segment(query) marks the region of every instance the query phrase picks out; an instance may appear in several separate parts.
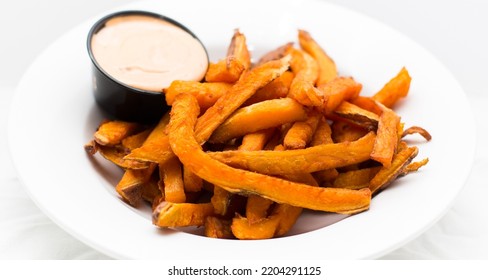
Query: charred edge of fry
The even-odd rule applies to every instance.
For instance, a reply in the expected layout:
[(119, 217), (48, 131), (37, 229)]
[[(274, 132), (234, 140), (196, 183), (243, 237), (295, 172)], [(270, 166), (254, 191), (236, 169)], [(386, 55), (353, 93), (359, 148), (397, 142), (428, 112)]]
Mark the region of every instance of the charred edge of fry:
[(418, 148), (414, 146), (410, 147), (407, 147), (406, 144), (402, 143), (400, 150), (393, 158), (392, 163), (389, 167), (384, 167), (380, 169), (380, 170), (370, 182), (369, 188), (374, 196), (384, 189), (391, 183), (399, 176), (403, 173), (403, 169), (417, 156), (418, 152)]
[(425, 129), (421, 127), (417, 126), (412, 126), (403, 131), (402, 136), (402, 138), (408, 135), (417, 133), (421, 135), (422, 137), (428, 141), (430, 141), (432, 138), (431, 134)]
[(260, 65), (269, 61), (280, 59), (286, 55), (291, 47), (293, 47), (294, 43), (293, 42), (289, 42), (263, 55), (256, 64), (255, 67)]
[(84, 145), (84, 148), (87, 153), (91, 155), (93, 155), (97, 153), (98, 149), (98, 147), (95, 141), (93, 140), (91, 140), (91, 141)]

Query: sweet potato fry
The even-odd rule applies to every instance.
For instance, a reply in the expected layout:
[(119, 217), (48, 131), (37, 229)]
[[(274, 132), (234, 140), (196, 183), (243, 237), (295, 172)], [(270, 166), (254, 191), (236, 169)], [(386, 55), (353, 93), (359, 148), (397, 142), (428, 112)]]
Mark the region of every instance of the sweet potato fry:
[(165, 201), (161, 203), (154, 209), (153, 214), (153, 224), (160, 227), (175, 227), (198, 226), (204, 226), (206, 217), (213, 215), (213, 207), (211, 203), (194, 204), (192, 203), (173, 203)]
[(249, 223), (251, 224), (256, 223), (264, 219), (268, 216), (268, 210), (273, 203), (274, 202), (270, 200), (262, 197), (258, 195), (253, 195), (253, 194), (248, 196), (246, 208), (246, 217)]
[(401, 175), (405, 167), (415, 158), (418, 153), (418, 148), (414, 146), (408, 147), (403, 141), (399, 147), (399, 151), (394, 156), (391, 164), (387, 167), (382, 167), (378, 172), (371, 180), (369, 184), (369, 188), (374, 195), (380, 191), (385, 188), (394, 180)]
[(334, 114), (335, 114), (348, 121), (356, 125), (364, 128), (370, 131), (374, 131), (378, 128), (379, 116), (367, 110), (360, 108), (360, 107), (346, 101), (344, 101), (334, 110)]
[(97, 151), (106, 159), (118, 166), (125, 169), (144, 169), (149, 167), (149, 162), (141, 162), (136, 160), (124, 159), (127, 154), (125, 150), (121, 147), (115, 146), (105, 146), (99, 145)]
[(233, 86), (229, 83), (216, 82), (212, 83), (208, 82), (207, 83), (203, 83), (192, 81), (187, 81), (177, 80), (172, 82), (168, 88), (164, 89), (165, 98), (168, 105), (172, 105), (173, 102), (176, 95), (184, 92), (189, 93), (195, 96), (198, 100), (201, 111), (204, 111), (210, 107), (223, 95)]
[(374, 100), (370, 97), (362, 96), (358, 96), (353, 99), (350, 102), (355, 105), (360, 107), (361, 108), (369, 111), (377, 115), (381, 115), (382, 110), (381, 109), (377, 104), (375, 100)]
[(199, 118), (195, 126), (195, 135), (198, 142), (202, 144), (208, 140), (208, 139), (214, 131), (219, 126), (238, 108), (251, 96), (260, 88), (264, 86), (279, 76), (288, 69), (290, 57), (287, 56), (279, 60), (268, 62), (245, 73), (239, 81), (223, 96)]
[(276, 129), (272, 128), (268, 128), (270, 129), (266, 129), (245, 135), (242, 139), (242, 142), (238, 149), (239, 150), (248, 151), (252, 151), (261, 150), (264, 148), (266, 144), (273, 135)]
[(329, 82), (334, 79), (337, 75), (337, 68), (334, 61), (331, 59), (321, 47), (311, 36), (308, 32), (303, 30), (299, 30), (298, 35), (299, 43), (302, 49), (303, 49), (308, 53), (317, 61), (319, 70), (319, 75), (317, 81), (317, 85), (325, 84)]
[(293, 206), (286, 204), (278, 204), (273, 211), (272, 217), (277, 217), (279, 220), (274, 236), (277, 237), (282, 236), (288, 232), (293, 226), (296, 222), (302, 212), (303, 208)]
[(321, 92), (316, 88), (314, 86), (318, 76), (318, 66), (315, 60), (308, 54), (300, 50), (294, 48), (290, 48), (289, 51), (292, 57), (290, 64), (291, 69), (295, 76), (290, 86), (288, 97), (292, 98), (306, 106), (313, 106), (322, 107), (325, 102), (324, 98)]
[(310, 146), (315, 146), (325, 144), (331, 144), (333, 143), (332, 136), (332, 131), (330, 126), (327, 120), (323, 117), (321, 117), (318, 122), (317, 127), (314, 133), (311, 141)]
[(287, 96), (292, 82), (295, 75), (290, 71), (285, 71), (282, 75), (272, 81), (264, 87), (260, 89), (244, 103), (244, 106), (248, 106), (259, 102), (272, 99), (283, 98)]
[(383, 88), (372, 97), (372, 99), (381, 103), (387, 107), (392, 108), (401, 98), (406, 97), (409, 91), (410, 86), (411, 78), (408, 72), (404, 66), (397, 75), (393, 78), (386, 84), (385, 84)]
[(102, 124), (97, 130), (94, 135), (94, 139), (98, 144), (106, 146), (112, 146), (120, 144), (123, 139), (132, 134), (136, 132), (141, 128), (141, 125), (136, 123), (115, 120), (113, 121), (109, 121)]
[(246, 43), (246, 39), (244, 35), (240, 31), (236, 29), (230, 45), (228, 49), (227, 57), (224, 59), (216, 63), (210, 63), (205, 78), (206, 82), (220, 82), (233, 83), (237, 81), (240, 77), (243, 72), (250, 68), (251, 63), (250, 59), (250, 55)]
[(226, 220), (211, 216), (207, 216), (205, 222), (205, 236), (213, 238), (229, 239), (234, 237), (232, 233), (231, 226), (231, 220)]
[(183, 166), (183, 178), (184, 188), (185, 192), (198, 192), (202, 190), (203, 186), (203, 180), (195, 174), (188, 169), (187, 167)]
[(276, 60), (280, 59), (286, 55), (291, 47), (293, 47), (294, 42), (289, 42), (284, 45), (277, 48), (263, 55), (256, 64), (255, 66), (258, 66), (265, 63), (269, 61)]
[(307, 119), (303, 121), (298, 121), (293, 124), (286, 134), (283, 143), (286, 149), (303, 149), (309, 144), (318, 125), (320, 119), (323, 115), (314, 110), (309, 111)]
[(165, 200), (169, 202), (176, 203), (184, 203), (186, 200), (186, 196), (183, 181), (182, 174), (182, 170), (181, 164), (176, 157), (167, 161), (163, 164), (159, 164), (160, 182), (160, 189), (164, 192)]
[(154, 128), (146, 140), (141, 147), (132, 150), (131, 153), (124, 157), (128, 159), (143, 161), (147, 161), (157, 163), (162, 163), (169, 159), (175, 157), (170, 148), (168, 136), (165, 131), (166, 127), (169, 122), (170, 114), (165, 114), (161, 119), (157, 126)]
[(369, 186), (369, 183), (376, 174), (380, 169), (380, 167), (369, 167), (371, 168), (366, 168), (339, 173), (337, 177), (334, 181), (332, 186), (335, 187), (353, 189), (361, 189)]
[(349, 101), (355, 99), (359, 94), (363, 86), (350, 77), (337, 77), (329, 82), (318, 86), (319, 90), (327, 101), (324, 105), (325, 105), (324, 110), (326, 114), (330, 114), (344, 101)]
[(213, 206), (216, 215), (217, 214), (223, 216), (227, 216), (227, 211), (230, 205), (232, 197), (233, 194), (222, 188), (217, 186), (214, 186), (213, 195), (211, 199), (211, 202)]
[(229, 118), (216, 129), (208, 141), (214, 143), (224, 143), (229, 140), (250, 133), (256, 132), (264, 129), (276, 127), (287, 123), (304, 120), (307, 118), (307, 113), (301, 104), (290, 98), (284, 98), (280, 99), (274, 99), (261, 102), (239, 109), (232, 114)]
[(131, 169), (127, 169), (124, 174), (122, 178), (117, 185), (116, 188), (117, 193), (132, 206), (138, 206), (138, 205), (142, 199), (142, 193), (141, 186), (148, 182), (157, 164), (150, 164), (148, 168), (135, 170)]
[(276, 218), (267, 219), (263, 219), (258, 222), (254, 223), (249, 223), (248, 219), (239, 215), (232, 220), (231, 228), (233, 235), (239, 239), (246, 240), (265, 239), (274, 237), (275, 232), (280, 220), (276, 216)]
[(401, 136), (402, 138), (406, 136), (407, 135), (418, 133), (428, 141), (429, 141), (433, 138), (432, 137), (428, 131), (420, 127), (416, 126), (413, 126), (403, 131)]
[(429, 161), (429, 159), (427, 158), (425, 158), (421, 160), (420, 161), (411, 163), (404, 167), (404, 168), (401, 175), (406, 175), (409, 173), (418, 171), (421, 167), (425, 166)]
[[(182, 163), (203, 179), (234, 193), (258, 194), (279, 203), (286, 203), (294, 206), (324, 211), (353, 214), (369, 209), (371, 194), (370, 189), (354, 190), (315, 187), (296, 183), (277, 178), (243, 170), (235, 169), (213, 159), (203, 151), (195, 136), (193, 129), (198, 115), (198, 103), (192, 95), (186, 94), (179, 94), (176, 99), (171, 110), (170, 132), (169, 132), (171, 147)], [(364, 140), (373, 142), (375, 137), (373, 133)]]
[(127, 137), (123, 139), (122, 138), (121, 144), (124, 149), (129, 152), (137, 148), (141, 147), (149, 135), (151, 133), (152, 129), (147, 129), (140, 132), (138, 133)]
[(375, 133), (371, 132), (362, 138), (354, 142), (346, 142), (342, 143), (321, 145), (298, 150), (274, 151), (239, 151), (209, 152), (208, 155), (217, 160), (230, 166), (267, 174), (274, 175), (300, 173), (308, 173), (331, 168), (335, 168), (361, 162), (369, 159), (376, 138)]
[(164, 194), (162, 194), (158, 184), (159, 178), (159, 176), (152, 176), (147, 182), (141, 185), (141, 197), (146, 201), (152, 204), (156, 199), (160, 198), (164, 199)]
[(397, 147), (398, 143), (398, 128), (400, 121), (400, 117), (393, 111), (382, 104), (378, 103), (382, 110), (379, 121), (378, 126), (377, 135), (373, 149), (371, 153), (371, 158), (381, 163), (383, 166), (388, 167), (391, 165), (392, 159)]
[(332, 138), (335, 143), (341, 143), (346, 142), (355, 141), (359, 139), (368, 133), (366, 129), (354, 125), (348, 122), (341, 120), (335, 120), (331, 127), (332, 131)]

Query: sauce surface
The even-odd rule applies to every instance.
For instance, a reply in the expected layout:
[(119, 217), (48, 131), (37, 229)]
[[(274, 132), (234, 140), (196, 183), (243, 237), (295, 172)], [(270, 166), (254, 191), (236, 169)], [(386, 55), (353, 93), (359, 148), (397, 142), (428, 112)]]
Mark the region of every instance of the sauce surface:
[(162, 19), (144, 15), (124, 15), (109, 20), (102, 29), (97, 32), (91, 39), (91, 45), (93, 56), (101, 68), (112, 77), (122, 83), (138, 89), (159, 92), (164, 88), (168, 87), (173, 80), (188, 80), (199, 81), (203, 79), (208, 65), (208, 59), (204, 48), (198, 40), (181, 28)]

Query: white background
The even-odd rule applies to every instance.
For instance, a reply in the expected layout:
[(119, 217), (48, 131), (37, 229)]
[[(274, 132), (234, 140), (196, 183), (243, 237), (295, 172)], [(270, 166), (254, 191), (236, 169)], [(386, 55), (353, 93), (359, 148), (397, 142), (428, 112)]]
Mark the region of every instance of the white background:
[[(434, 0), (430, 1), (414, 0), (407, 1), (387, 0), (326, 0), (370, 16), (391, 26), (421, 44), (443, 63), (454, 75), (464, 89), (471, 103), (478, 127), (478, 147), (473, 169), (465, 188), (453, 206), (444, 217), (429, 230), (403, 247), (383, 257), (387, 259), (488, 259), (488, 224), (487, 181), (484, 173), (488, 168), (488, 150), (484, 144), (488, 139), (487, 111), (488, 99), (486, 83), (488, 59), (488, 1), (480, 0)], [(10, 100), (23, 73), (33, 59), (55, 39), (79, 23), (112, 7), (133, 1), (128, 0), (78, 1), (46, 0), (42, 1), (26, 0), (2, 1), (0, 8), (0, 145), (3, 149), (0, 153), (0, 259), (103, 259), (107, 257), (88, 247), (70, 236), (50, 221), (29, 199), (18, 180), (8, 155), (6, 139), (6, 122)], [(244, 0), (235, 6), (246, 5)], [(446, 160), (449, 160), (449, 151), (446, 151)], [(462, 127), (452, 129), (462, 132)], [(461, 144), (453, 149), (463, 149)], [(229, 6), (238, 2), (228, 1)], [(438, 100), (442, 101), (441, 92)], [(467, 164), (457, 162), (452, 164)]]

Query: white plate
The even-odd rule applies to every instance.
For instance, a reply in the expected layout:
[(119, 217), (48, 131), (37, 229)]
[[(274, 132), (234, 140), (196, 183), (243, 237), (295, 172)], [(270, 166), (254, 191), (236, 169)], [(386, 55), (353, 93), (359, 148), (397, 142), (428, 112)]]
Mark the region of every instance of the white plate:
[(380, 88), (405, 65), (413, 78), (409, 97), (399, 106), (398, 111), (406, 125), (420, 125), (432, 132), (433, 140), (429, 143), (413, 137), (413, 144), (418, 144), (420, 151), (418, 158), (429, 157), (430, 163), (419, 172), (398, 180), (391, 187), (374, 198), (370, 210), (324, 227), (339, 217), (325, 214), (309, 214), (294, 228), (294, 233), (306, 231), (307, 226), (320, 229), (279, 239), (255, 241), (219, 240), (169, 230), (159, 230), (151, 224), (149, 216), (142, 210), (130, 208), (118, 198), (113, 188), (121, 173), (103, 161), (93, 160), (82, 149), (103, 116), (94, 102), (90, 87), (90, 64), (85, 45), (86, 36), (90, 27), (99, 17), (83, 23), (55, 42), (39, 56), (25, 74), (14, 98), (9, 124), (9, 141), (13, 159), (19, 175), (32, 198), (45, 213), (64, 229), (87, 244), (115, 258), (228, 259), (353, 259), (378, 257), (402, 245), (420, 234), (444, 214), (462, 187), (469, 172), (475, 148), (474, 124), (465, 95), (450, 73), (424, 49), (401, 34), (376, 21), (345, 9), (319, 1), (246, 1), (236, 6), (223, 1), (196, 1), (142, 2), (122, 7), (117, 10), (136, 9), (155, 11), (180, 21), (197, 34), (208, 48), (212, 61), (223, 57), (234, 28), (240, 28), (247, 36), (249, 45), (255, 57), (288, 41), (296, 41), (297, 28), (307, 29), (335, 60), (342, 75), (350, 75), (363, 84), (363, 94), (370, 95)]

